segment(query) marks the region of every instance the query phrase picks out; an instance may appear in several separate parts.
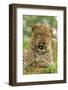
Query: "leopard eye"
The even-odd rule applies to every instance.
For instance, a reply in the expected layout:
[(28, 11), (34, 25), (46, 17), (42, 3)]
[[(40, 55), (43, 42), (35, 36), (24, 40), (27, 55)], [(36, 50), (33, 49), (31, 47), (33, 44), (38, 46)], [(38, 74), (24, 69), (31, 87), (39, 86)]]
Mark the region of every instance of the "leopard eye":
[(38, 35), (42, 35), (43, 34), (38, 32)]
[(46, 44), (44, 41), (43, 44)]

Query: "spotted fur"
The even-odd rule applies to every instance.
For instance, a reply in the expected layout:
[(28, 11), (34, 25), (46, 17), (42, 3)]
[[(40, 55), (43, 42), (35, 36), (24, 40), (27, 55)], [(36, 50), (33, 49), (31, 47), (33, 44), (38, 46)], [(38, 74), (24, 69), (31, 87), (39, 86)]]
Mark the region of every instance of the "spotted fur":
[[(51, 44), (51, 37), (50, 26), (49, 28), (48, 24), (38, 24), (40, 25), (36, 24), (38, 25), (33, 25), (32, 28), (32, 37), (30, 42), (29, 49), (25, 50), (24, 51), (24, 62), (23, 63), (24, 69), (25, 71), (28, 67), (32, 66), (30, 67), (34, 67), (35, 64), (35, 68), (40, 67), (44, 67), (50, 65), (52, 62), (53, 64), (53, 58)], [(43, 44), (43, 48), (39, 49), (39, 45), (40, 45)], [(35, 71), (33, 70), (30, 72), (32, 73)], [(37, 73), (36, 71), (35, 73)], [(39, 44), (40, 43), (42, 44)]]

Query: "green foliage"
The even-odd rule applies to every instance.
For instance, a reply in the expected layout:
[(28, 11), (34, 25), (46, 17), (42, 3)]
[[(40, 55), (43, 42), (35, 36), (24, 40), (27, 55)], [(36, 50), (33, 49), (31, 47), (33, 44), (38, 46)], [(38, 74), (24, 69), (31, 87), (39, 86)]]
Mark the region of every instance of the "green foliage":
[(28, 41), (25, 41), (23, 47), (24, 49), (26, 47), (27, 50), (29, 47)]
[(56, 73), (57, 72), (57, 68), (56, 63), (54, 63), (50, 65), (46, 68), (45, 67), (45, 71), (43, 72), (48, 73)]

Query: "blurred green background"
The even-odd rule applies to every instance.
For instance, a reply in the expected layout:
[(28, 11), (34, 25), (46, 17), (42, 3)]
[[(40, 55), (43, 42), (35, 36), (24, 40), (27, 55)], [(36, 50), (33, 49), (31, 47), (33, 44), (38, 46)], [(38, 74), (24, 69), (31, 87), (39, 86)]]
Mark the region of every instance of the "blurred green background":
[[(28, 49), (29, 48), (29, 44), (31, 37), (32, 32), (31, 27), (32, 24), (45, 24), (45, 23), (49, 24), (50, 27), (55, 28), (53, 29), (54, 31), (52, 32), (57, 32), (57, 19), (56, 16), (42, 16), (28, 15), (23, 15), (23, 31), (24, 35), (23, 46), (24, 49)], [(56, 38), (57, 34), (56, 36), (57, 33), (56, 33), (54, 37), (52, 39), (52, 44), (53, 56), (54, 64), (51, 65), (44, 69), (44, 73), (56, 73), (57, 71), (57, 36)], [(27, 69), (26, 73), (30, 73), (29, 70), (28, 71)], [(30, 67), (27, 68), (29, 69)]]

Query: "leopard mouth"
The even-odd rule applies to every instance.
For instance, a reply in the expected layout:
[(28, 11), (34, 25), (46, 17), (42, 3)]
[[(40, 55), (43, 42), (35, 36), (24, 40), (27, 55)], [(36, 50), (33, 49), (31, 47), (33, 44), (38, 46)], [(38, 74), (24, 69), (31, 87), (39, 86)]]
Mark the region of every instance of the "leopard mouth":
[(34, 45), (35, 48), (33, 49), (36, 53), (40, 55), (44, 55), (44, 54), (49, 52), (50, 51), (46, 48), (41, 49), (37, 47), (39, 46)]
[(45, 49), (40, 50), (39, 48), (37, 52), (39, 55), (42, 55), (49, 52), (49, 50)]

